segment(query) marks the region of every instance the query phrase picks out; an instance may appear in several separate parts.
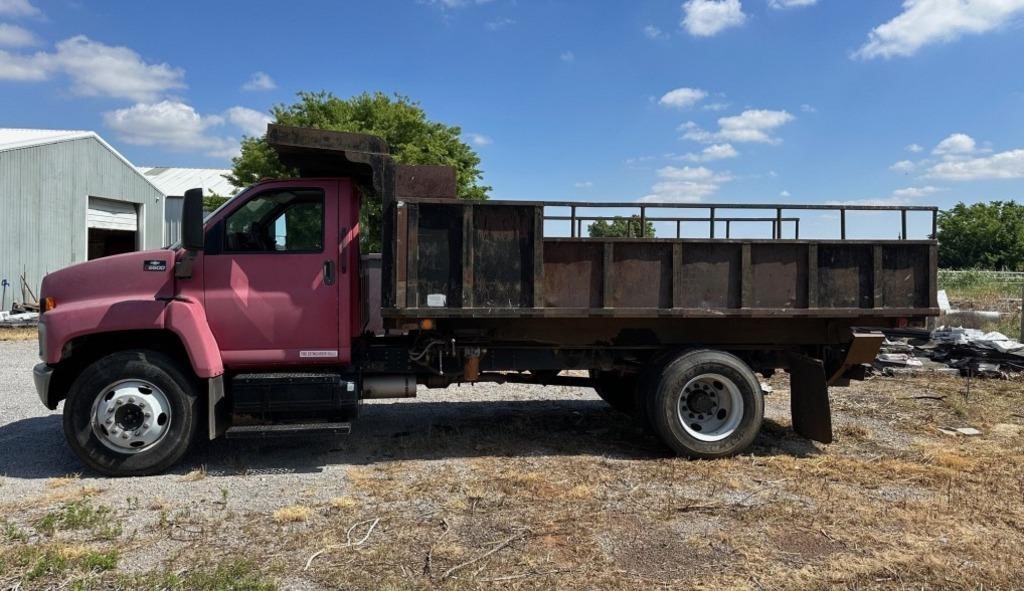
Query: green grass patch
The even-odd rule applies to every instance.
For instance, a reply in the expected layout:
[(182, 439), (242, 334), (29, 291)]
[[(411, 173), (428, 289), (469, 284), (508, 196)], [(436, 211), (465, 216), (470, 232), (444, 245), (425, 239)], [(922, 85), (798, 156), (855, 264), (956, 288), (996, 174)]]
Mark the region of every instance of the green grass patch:
[(10, 542), (22, 542), (26, 540), (28, 536), (26, 532), (20, 528), (15, 524), (4, 518), (0, 518), (0, 531), (4, 540)]
[(144, 590), (203, 591), (273, 591), (277, 589), (276, 582), (260, 571), (256, 563), (243, 559), (230, 559), (213, 565), (206, 565), (179, 574), (168, 570), (155, 573), (147, 573), (121, 581), (124, 588)]
[(1020, 298), (1024, 287), (1024, 274), (1018, 275), (980, 270), (938, 270), (938, 288), (946, 290), (951, 299), (960, 300), (969, 300), (983, 303), (1001, 299)]
[(25, 582), (48, 578), (62, 578), (71, 573), (95, 573), (111, 570), (117, 567), (119, 555), (116, 549), (96, 549), (83, 546), (48, 545), (22, 545), (0, 552), (0, 572), (8, 575), (20, 573), (21, 580)]
[(36, 528), (41, 532), (51, 535), (60, 530), (90, 530), (93, 536), (100, 539), (110, 540), (119, 537), (122, 531), (120, 524), (115, 521), (116, 516), (110, 508), (102, 505), (96, 506), (86, 500), (79, 500), (67, 504), (56, 511), (47, 513), (36, 522)]

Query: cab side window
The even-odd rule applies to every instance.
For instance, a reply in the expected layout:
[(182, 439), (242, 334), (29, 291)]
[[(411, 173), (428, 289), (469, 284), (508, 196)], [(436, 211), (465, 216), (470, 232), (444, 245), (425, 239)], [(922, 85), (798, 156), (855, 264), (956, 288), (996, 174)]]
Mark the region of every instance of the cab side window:
[(323, 251), (324, 215), (324, 191), (317, 189), (298, 189), (267, 192), (256, 196), (230, 215), (226, 221), (225, 252), (319, 252)]

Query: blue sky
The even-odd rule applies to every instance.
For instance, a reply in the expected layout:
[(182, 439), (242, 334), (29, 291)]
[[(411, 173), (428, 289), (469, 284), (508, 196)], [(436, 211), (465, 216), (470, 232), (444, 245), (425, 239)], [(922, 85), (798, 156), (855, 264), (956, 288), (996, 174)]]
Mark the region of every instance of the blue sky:
[[(616, 201), (754, 202), (915, 204), (948, 206), (958, 201), (1024, 198), (1024, 0), (697, 0), (677, 1), (383, 0), (375, 2), (158, 2), (91, 2), (64, 0), (0, 0), (0, 127), (94, 129), (139, 165), (225, 167), (242, 134), (260, 129), (269, 106), (292, 100), (296, 91), (325, 89), (344, 97), (363, 91), (399, 92), (420, 101), (432, 118), (461, 126), (482, 157), (486, 180), (496, 198)], [(877, 220), (867, 218), (859, 226), (870, 233)]]

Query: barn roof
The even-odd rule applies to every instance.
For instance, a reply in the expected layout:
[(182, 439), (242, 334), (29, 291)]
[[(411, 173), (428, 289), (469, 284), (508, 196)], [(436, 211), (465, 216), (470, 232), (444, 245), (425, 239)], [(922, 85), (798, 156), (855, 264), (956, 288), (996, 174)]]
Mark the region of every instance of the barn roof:
[[(7, 151), (85, 139), (93, 139), (131, 169), (138, 170), (131, 162), (95, 132), (83, 130), (58, 130), (15, 128), (0, 128), (0, 153)], [(163, 192), (150, 178), (143, 174), (143, 178), (157, 190)]]
[(231, 197), (240, 190), (223, 177), (232, 171), (224, 169), (186, 168), (141, 166), (137, 169), (159, 188), (165, 195), (174, 196), (182, 196), (186, 190), (194, 188), (202, 188), (207, 196), (213, 193), (225, 197)]

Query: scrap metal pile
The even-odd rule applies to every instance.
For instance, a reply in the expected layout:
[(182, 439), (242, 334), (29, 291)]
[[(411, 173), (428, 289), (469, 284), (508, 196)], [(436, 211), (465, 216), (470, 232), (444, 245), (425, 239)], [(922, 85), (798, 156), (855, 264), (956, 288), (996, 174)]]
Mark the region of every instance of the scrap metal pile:
[(926, 370), (967, 376), (1000, 378), (1019, 377), (1024, 375), (1024, 345), (998, 332), (985, 332), (977, 329), (957, 327), (942, 327), (932, 332), (893, 331), (887, 335), (874, 364), (875, 370), (883, 374), (888, 375)]

